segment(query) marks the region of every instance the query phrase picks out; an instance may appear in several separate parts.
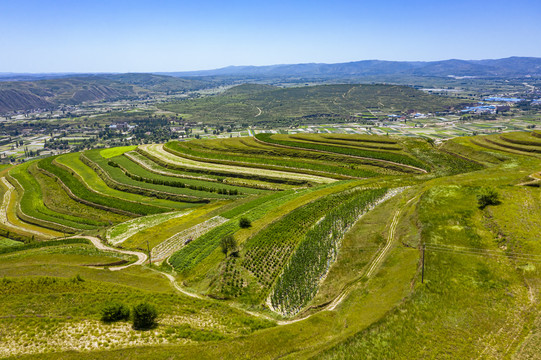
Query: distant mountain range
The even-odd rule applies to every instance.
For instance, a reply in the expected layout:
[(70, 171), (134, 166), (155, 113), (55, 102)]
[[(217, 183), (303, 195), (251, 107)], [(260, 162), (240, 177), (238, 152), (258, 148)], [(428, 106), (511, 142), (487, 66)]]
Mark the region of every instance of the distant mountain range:
[(55, 109), (62, 105), (76, 105), (84, 102), (109, 101), (123, 99), (138, 98), (153, 94), (175, 93), (215, 86), (215, 83), (195, 78), (184, 79), (175, 77), (151, 74), (104, 74), (96, 75), (88, 74), (72, 75), (60, 74), (55, 78), (51, 78), (52, 74), (34, 75), (32, 82), (26, 76), (11, 74), (11, 79), (17, 78), (17, 81), (0, 81), (0, 114), (15, 111), (23, 111), (41, 109)]
[(295, 76), (304, 77), (338, 78), (353, 77), (395, 75), (427, 76), (438, 77), (510, 77), (541, 76), (541, 58), (523, 57), (511, 57), (502, 59), (486, 60), (459, 60), (453, 59), (449, 60), (424, 62), (366, 60), (353, 62), (330, 64), (316, 63), (294, 64), (263, 66), (233, 66), (212, 70), (184, 72), (169, 72), (158, 74), (182, 77), (193, 76), (247, 76), (270, 77), (290, 77)]
[(521, 57), (490, 60), (450, 60), (427, 62), (407, 62), (372, 60), (332, 64), (318, 64), (314, 63), (264, 66), (232, 66), (214, 70), (194, 71), (189, 72), (106, 74), (44, 73), (40, 74), (0, 73), (0, 113), (8, 113), (14, 111), (26, 111), (38, 109), (53, 109), (63, 105), (72, 105), (88, 102), (147, 97), (152, 94), (170, 94), (232, 84), (266, 82), (293, 82), (306, 81), (344, 83), (374, 83), (419, 84), (426, 80), (439, 79), (444, 81), (448, 78), (470, 77), (477, 78), (520, 78), (528, 76), (541, 77), (541, 58)]

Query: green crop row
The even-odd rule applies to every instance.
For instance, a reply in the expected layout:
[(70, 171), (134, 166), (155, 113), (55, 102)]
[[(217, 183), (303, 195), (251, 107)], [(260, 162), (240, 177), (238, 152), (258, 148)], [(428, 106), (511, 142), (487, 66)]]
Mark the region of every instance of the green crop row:
[(386, 136), (371, 135), (355, 134), (334, 134), (330, 135), (326, 134), (321, 134), (322, 137), (334, 140), (339, 140), (351, 142), (361, 142), (383, 144), (396, 144), (399, 142), (393, 139)]
[(43, 203), (42, 192), (38, 183), (29, 171), (31, 166), (35, 166), (35, 162), (28, 162), (12, 169), (9, 174), (11, 183), (17, 188), (21, 195), (19, 202), (19, 208), (17, 214), (24, 221), (37, 225), (55, 230), (72, 233), (80, 229), (92, 229), (101, 224), (97, 222), (83, 218), (55, 212), (47, 208)]
[(500, 135), (499, 138), (504, 141), (515, 144), (522, 145), (538, 147), (541, 147), (541, 141), (536, 137), (532, 135), (535, 133), (517, 132), (513, 132), (511, 133), (507, 133), (504, 135)]
[(61, 166), (57, 166), (53, 163), (56, 157), (49, 157), (42, 160), (38, 163), (39, 167), (59, 179), (69, 191), (68, 194), (72, 195), (74, 199), (88, 205), (102, 209), (128, 215), (136, 215), (134, 214), (144, 215), (155, 214), (170, 211), (172, 210), (168, 208), (161, 208), (140, 203), (128, 201), (115, 197), (93, 191), (86, 187), (82, 182), (77, 179), (74, 172), (67, 169)]
[(350, 198), (351, 190), (339, 193), (330, 195), (318, 199), (296, 209), (290, 212), (279, 220), (269, 225), (252, 238), (248, 240), (245, 246), (246, 250), (245, 257), (242, 265), (256, 276), (261, 284), (266, 288), (269, 289), (300, 241), (309, 229), (330, 210)]
[(242, 188), (245, 193), (260, 193), (256, 190), (281, 190), (290, 185), (284, 184), (269, 183), (255, 180), (225, 177), (208, 174), (202, 176), (197, 173), (182, 171), (170, 168), (166, 168), (160, 165), (149, 158), (145, 157), (143, 154), (136, 151), (133, 151), (125, 154), (125, 156), (138, 165), (144, 168), (150, 172), (159, 175), (176, 178), (217, 183), (230, 184), (233, 186)]
[(302, 141), (277, 140), (272, 138), (272, 134), (261, 133), (256, 135), (257, 139), (266, 143), (269, 143), (297, 148), (308, 149), (333, 153), (355, 156), (373, 159), (383, 160), (416, 167), (426, 170), (430, 170), (427, 165), (409, 156), (397, 153), (383, 152), (342, 147)]
[[(156, 184), (189, 189), (199, 191), (197, 192), (237, 195), (241, 194), (239, 187), (223, 184), (220, 182), (214, 182), (190, 179), (183, 179), (181, 182), (178, 178), (154, 173), (143, 168), (125, 156), (122, 156), (111, 159), (109, 165), (113, 166), (117, 165), (124, 171), (126, 175), (132, 178), (138, 177), (142, 180), (136, 180)], [(254, 189), (245, 189), (245, 193), (251, 193), (256, 194), (262, 192)], [(213, 194), (203, 194), (195, 192), (191, 195), (204, 197)]]
[[(284, 191), (260, 198), (239, 207), (221, 215), (231, 219), (231, 220), (215, 228), (197, 239), (196, 239), (171, 256), (169, 261), (176, 271), (183, 271), (190, 270), (210, 255), (214, 251), (218, 248), (221, 239), (225, 236), (231, 234), (240, 229), (238, 222), (238, 218), (242, 215), (251, 221), (255, 221), (263, 216), (270, 210), (278, 206), (299, 196), (299, 192), (291, 191)], [(312, 189), (308, 189), (303, 192), (312, 191)]]
[[(223, 160), (225, 161), (194, 156), (184, 153), (178, 142), (169, 142), (164, 145), (164, 150), (176, 156), (196, 161), (212, 163), (232, 166), (245, 167), (254, 167), (268, 170), (283, 171), (282, 169), (277, 169), (277, 168), (259, 164), (260, 166), (239, 162)], [(304, 180), (297, 180), (289, 178), (285, 178), (266, 176), (255, 173), (245, 173), (247, 172), (238, 173), (215, 170), (208, 170), (200, 169), (200, 173), (207, 173), (221, 176), (236, 177), (259, 180), (267, 182), (271, 182), (302, 186), (308, 184), (308, 181)], [(285, 172), (298, 173), (290, 169)]]
[[(146, 178), (139, 175), (134, 174), (130, 172), (120, 165), (113, 162), (112, 161), (111, 166), (114, 164), (123, 170), (124, 174), (135, 181), (147, 183), (157, 185), (161, 185), (169, 187), (179, 188), (192, 190), (200, 192), (209, 193), (215, 193), (219, 195), (231, 195), (229, 196), (243, 195), (236, 189), (228, 189), (209, 187), (205, 187), (201, 185), (195, 185), (187, 184), (183, 182), (172, 180), (167, 180)], [(195, 196), (210, 196), (207, 194), (199, 194)]]
[(366, 210), (372, 204), (379, 198), (385, 194), (386, 189), (360, 191), (350, 195), (350, 200), (333, 209), (326, 214), (324, 219), (318, 223), (308, 231), (292, 256), (288, 264), (278, 279), (271, 295), (271, 302), (274, 308), (284, 315), (295, 315), (314, 297), (317, 292), (320, 279), (325, 275), (336, 258), (339, 250), (341, 240), (345, 234)]
[(321, 136), (313, 134), (305, 134), (301, 135), (289, 135), (289, 137), (295, 140), (305, 141), (328, 144), (332, 144), (344, 147), (369, 150), (377, 150), (392, 151), (399, 152), (403, 150), (400, 146), (396, 144), (370, 142), (366, 143), (359, 140), (354, 141), (344, 140)]
[(490, 143), (496, 145), (505, 149), (517, 150), (518, 151), (532, 153), (541, 153), (541, 147), (536, 146), (520, 145), (504, 141), (503, 141), (499, 138), (492, 138), (486, 137), (485, 140)]
[(0, 236), (6, 238), (21, 242), (26, 243), (32, 240), (32, 237), (20, 234), (8, 228), (6, 228), (0, 227)]
[[(212, 141), (204, 140), (169, 143), (165, 146), (181, 153), (194, 158), (225, 164), (256, 167), (273, 170), (302, 173), (339, 179), (343, 179), (347, 176), (360, 177), (368, 177), (377, 176), (375, 172), (365, 169), (353, 168), (349, 166), (359, 162), (356, 158), (345, 159), (342, 155), (339, 159), (331, 155), (299, 150), (294, 151), (270, 145), (268, 149), (262, 148), (261, 144), (257, 147), (244, 144), (250, 140), (240, 139), (221, 139)], [(215, 142), (221, 141), (226, 148), (218, 148)], [(234, 146), (238, 140), (243, 146)], [(233, 157), (238, 161), (230, 161)]]
[(114, 167), (107, 164), (107, 160), (102, 158), (99, 152), (91, 150), (81, 153), (80, 160), (86, 165), (93, 169), (109, 187), (120, 191), (162, 199), (188, 203), (208, 203), (209, 199), (203, 199), (181, 193), (181, 189), (139, 182), (129, 177), (118, 167)]

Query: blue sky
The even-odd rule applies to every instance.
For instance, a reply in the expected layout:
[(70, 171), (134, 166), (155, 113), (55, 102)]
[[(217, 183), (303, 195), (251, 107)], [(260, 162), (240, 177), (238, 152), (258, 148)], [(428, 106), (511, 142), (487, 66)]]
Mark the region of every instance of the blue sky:
[(84, 1), (73, 0), (55, 1), (0, 0), (0, 72), (125, 72), (180, 71), (218, 68), (230, 65), (263, 65), (308, 62), (333, 63), (368, 59), (401, 60), (481, 59), (514, 56), (541, 56), (541, 0), (492, 1), (480, 0), (411, 0), (347, 1), (343, 0), (281, 1), (210, 0), (202, 1), (134, 0), (130, 1), (104, 0)]

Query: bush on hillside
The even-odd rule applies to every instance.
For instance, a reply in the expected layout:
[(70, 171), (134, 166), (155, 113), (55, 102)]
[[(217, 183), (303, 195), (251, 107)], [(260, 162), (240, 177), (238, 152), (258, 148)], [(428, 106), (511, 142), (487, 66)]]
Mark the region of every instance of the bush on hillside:
[(133, 314), (133, 328), (137, 330), (145, 330), (153, 328), (157, 325), (156, 321), (158, 314), (156, 309), (153, 305), (146, 303), (140, 303), (134, 307), (132, 312)]
[(101, 319), (104, 322), (113, 322), (125, 320), (128, 320), (130, 315), (130, 309), (126, 305), (119, 303), (111, 303), (104, 306), (102, 310), (102, 314)]
[(483, 209), (487, 206), (492, 205), (496, 205), (500, 204), (499, 195), (498, 193), (495, 189), (491, 188), (485, 188), (481, 193), (477, 195), (477, 200), (479, 209)]
[(248, 218), (244, 217), (241, 217), (239, 221), (239, 226), (242, 228), (247, 228), (251, 227), (251, 222)]

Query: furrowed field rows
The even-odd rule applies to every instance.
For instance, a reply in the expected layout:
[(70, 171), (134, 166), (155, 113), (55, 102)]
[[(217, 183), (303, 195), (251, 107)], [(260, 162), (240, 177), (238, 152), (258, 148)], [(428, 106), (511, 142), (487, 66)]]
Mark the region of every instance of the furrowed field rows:
[(295, 135), (289, 135), (288, 138), (301, 141), (305, 141), (317, 143), (328, 144), (349, 148), (373, 151), (381, 151), (400, 152), (404, 149), (397, 143), (381, 143), (373, 141), (371, 142), (365, 142), (361, 140), (352, 140), (354, 141), (346, 140), (336, 139), (326, 136), (318, 134), (297, 134)]
[[(223, 195), (231, 193), (248, 194), (258, 194), (263, 191), (249, 188), (242, 188), (225, 184), (221, 182), (211, 182), (200, 179), (195, 180), (191, 179), (185, 179), (181, 180), (178, 178), (154, 173), (145, 169), (129, 159), (128, 157), (122, 156), (110, 159), (115, 163), (118, 164), (121, 168), (130, 173), (151, 181), (175, 184), (178, 184), (178, 186), (183, 187), (187, 194), (191, 194), (197, 196), (219, 197), (215, 195)], [(200, 188), (207, 189), (198, 191), (194, 190)], [(192, 189), (192, 193), (188, 191)]]
[[(190, 160), (228, 166), (254, 168), (270, 171), (286, 173), (290, 173), (294, 175), (304, 174), (310, 176), (339, 179), (344, 177), (328, 172), (315, 171), (308, 169), (303, 169), (302, 166), (297, 167), (288, 165), (293, 165), (283, 158), (279, 159), (281, 161), (276, 161), (271, 165), (268, 157), (247, 157), (245, 153), (238, 153), (234, 154), (223, 149), (202, 149), (201, 144), (208, 140), (198, 140), (191, 142), (169, 142), (164, 145), (164, 150), (169, 152), (177, 156)], [(261, 180), (277, 181), (275, 177), (268, 177), (260, 171), (258, 175)], [(288, 183), (296, 184), (291, 175)], [(297, 181), (298, 185), (303, 183)], [(219, 139), (225, 141), (229, 139)]]
[(153, 258), (158, 261), (166, 258), (180, 249), (184, 246), (194, 241), (218, 226), (230, 220), (220, 216), (216, 216), (212, 218), (179, 233), (167, 239), (152, 249), (151, 253)]
[(17, 198), (17, 193), (15, 187), (4, 177), (1, 178), (0, 186), (3, 192), (2, 205), (0, 212), (0, 221), (2, 225), (2, 235), (8, 238), (12, 238), (21, 241), (29, 241), (33, 237), (37, 239), (49, 239), (61, 235), (61, 233), (53, 230), (36, 226), (32, 224), (22, 222), (16, 215), (16, 209), (18, 205)]
[(387, 136), (370, 135), (354, 134), (334, 134), (330, 135), (326, 134), (320, 134), (320, 136), (326, 139), (333, 140), (338, 140), (348, 142), (358, 142), (372, 144), (394, 145), (398, 144), (398, 141)]
[[(63, 156), (57, 158), (53, 157), (44, 159), (39, 162), (39, 168), (52, 176), (56, 177), (57, 181), (61, 182), (68, 193), (74, 200), (102, 209), (129, 216), (145, 215), (164, 212), (170, 210), (170, 208), (160, 208), (143, 204), (139, 204), (133, 201), (124, 201), (121, 197), (124, 193), (118, 191), (118, 197), (110, 196), (91, 188), (85, 180), (71, 168), (62, 164), (60, 161), (64, 160)], [(92, 174), (99, 179), (99, 177), (90, 170), (86, 175)], [(87, 181), (93, 181), (88, 175)], [(71, 164), (71, 160), (66, 162)], [(74, 154), (78, 158), (78, 154)], [(57, 164), (56, 160), (59, 160)]]
[(252, 138), (228, 138), (230, 139), (207, 140), (198, 140), (187, 142), (168, 142), (165, 147), (183, 156), (196, 160), (207, 161), (229, 165), (256, 167), (273, 170), (303, 173), (313, 175), (342, 179), (346, 177), (368, 177), (378, 175), (368, 167), (352, 168), (350, 164), (365, 165), (366, 161), (362, 162), (357, 159), (336, 155), (325, 154), (299, 150), (294, 151), (267, 144), (258, 143)]
[(171, 211), (177, 209), (181, 209), (193, 206), (189, 204), (159, 199), (151, 198), (135, 194), (119, 191), (111, 188), (89, 167), (79, 159), (80, 153), (72, 153), (56, 157), (53, 161), (61, 166), (51, 166), (47, 170), (52, 172), (56, 175), (60, 174), (63, 182), (79, 197), (104, 206), (114, 209), (119, 209), (134, 214), (147, 215)]
[(35, 167), (36, 162), (29, 162), (20, 166), (10, 170), (8, 178), (21, 194), (18, 215), (24, 221), (55, 230), (69, 232), (73, 233), (79, 230), (96, 228), (94, 227), (100, 224), (83, 218), (68, 215), (55, 212), (49, 209), (43, 204), (41, 187), (29, 171), (29, 167)]
[(252, 201), (222, 214), (222, 216), (231, 220), (190, 243), (179, 251), (173, 254), (169, 261), (176, 271), (181, 272), (191, 270), (210, 255), (214, 251), (218, 248), (221, 239), (226, 235), (233, 234), (240, 229), (238, 220), (241, 216), (245, 217), (251, 221), (256, 221), (273, 209), (276, 209), (285, 203), (293, 201), (300, 196), (304, 194), (314, 192), (312, 188), (299, 191), (286, 191), (277, 193), (261, 198)]
[(109, 187), (122, 191), (162, 199), (181, 202), (192, 203), (207, 203), (210, 199), (185, 194), (181, 188), (158, 185), (137, 180), (129, 176), (128, 173), (118, 166), (112, 166), (107, 160), (102, 158), (97, 151), (90, 151), (82, 152), (80, 156), (81, 161), (94, 170)]
[(114, 245), (120, 244), (135, 234), (144, 230), (158, 225), (171, 219), (187, 215), (193, 210), (188, 211), (158, 214), (141, 217), (124, 222), (107, 230), (106, 235), (108, 242)]
[[(359, 177), (370, 177), (388, 173), (393, 171), (387, 168), (382, 168), (380, 164), (374, 165), (374, 161), (344, 156), (340, 154), (334, 154), (310, 151), (298, 148), (292, 149), (285, 147), (276, 146), (272, 144), (262, 142), (253, 137), (241, 138), (237, 140), (243, 145), (237, 151), (249, 153), (264, 158), (270, 157), (280, 159), (287, 159), (294, 162), (295, 166), (318, 169), (320, 168), (325, 173), (329, 172), (348, 176)], [(392, 172), (398, 175), (404, 173), (397, 171)]]
[(317, 293), (321, 279), (326, 275), (331, 265), (336, 259), (340, 246), (342, 238), (364, 213), (371, 210), (380, 203), (397, 194), (401, 189), (389, 191), (385, 189), (377, 189), (375, 190), (362, 190), (351, 194), (351, 198), (344, 203), (330, 210), (325, 217), (307, 232), (279, 277), (267, 302), (271, 304), (273, 310), (285, 316), (292, 316), (297, 314)]
[(524, 145), (528, 146), (541, 147), (541, 140), (538, 135), (537, 137), (535, 132), (528, 133), (522, 132), (514, 132), (510, 133), (506, 133), (499, 136), (500, 139), (507, 142), (515, 144)]
[(380, 152), (369, 150), (365, 150), (341, 147), (340, 146), (328, 145), (317, 143), (313, 143), (306, 141), (296, 141), (285, 135), (276, 138), (271, 134), (262, 134), (256, 134), (256, 138), (260, 141), (267, 143), (294, 148), (308, 149), (323, 152), (340, 154), (378, 161), (389, 166), (396, 166), (417, 171), (425, 172), (429, 169), (427, 165), (407, 155), (388, 152)]
[(271, 179), (279, 181), (284, 181), (293, 180), (301, 183), (305, 182), (326, 183), (336, 181), (333, 179), (304, 174), (300, 174), (262, 169), (208, 163), (191, 160), (177, 156), (169, 152), (164, 150), (163, 145), (143, 145), (139, 148), (152, 156), (160, 158), (172, 166), (176, 165), (184, 168), (201, 170), (205, 172), (214, 172), (219, 174), (228, 175), (239, 174), (243, 176), (260, 176), (267, 180)]
[(176, 178), (195, 180), (202, 180), (200, 181), (228, 184), (232, 186), (238, 186), (243, 188), (247, 188), (265, 190), (284, 190), (294, 186), (292, 185), (274, 183), (270, 183), (259, 180), (255, 180), (220, 176), (209, 174), (204, 175), (199, 175), (196, 173), (171, 169), (162, 166), (138, 152), (133, 151), (123, 154), (129, 159), (146, 170), (155, 174)]
[(352, 195), (351, 191), (345, 191), (340, 193), (329, 195), (311, 202), (290, 212), (278, 221), (274, 222), (247, 241), (245, 247), (246, 251), (243, 263), (242, 265), (253, 274), (254, 274), (266, 290), (264, 294), (265, 296), (300, 241), (306, 233), (317, 221), (321, 221), (327, 211), (347, 200)]
[(56, 177), (52, 176), (38, 167), (38, 168), (32, 171), (32, 174), (39, 183), (43, 193), (43, 201), (46, 207), (54, 211), (65, 214), (88, 219), (97, 222), (94, 224), (101, 227), (110, 225), (112, 223), (119, 223), (128, 220), (128, 216), (118, 214), (91, 206), (84, 204), (80, 201), (77, 201), (70, 197)]
[(470, 138), (471, 143), (482, 148), (515, 154), (518, 155), (535, 156), (535, 153), (529, 152), (522, 149), (516, 149), (520, 147), (502, 141), (492, 140), (498, 138), (490, 138), (490, 136), (479, 136), (474, 138)]

